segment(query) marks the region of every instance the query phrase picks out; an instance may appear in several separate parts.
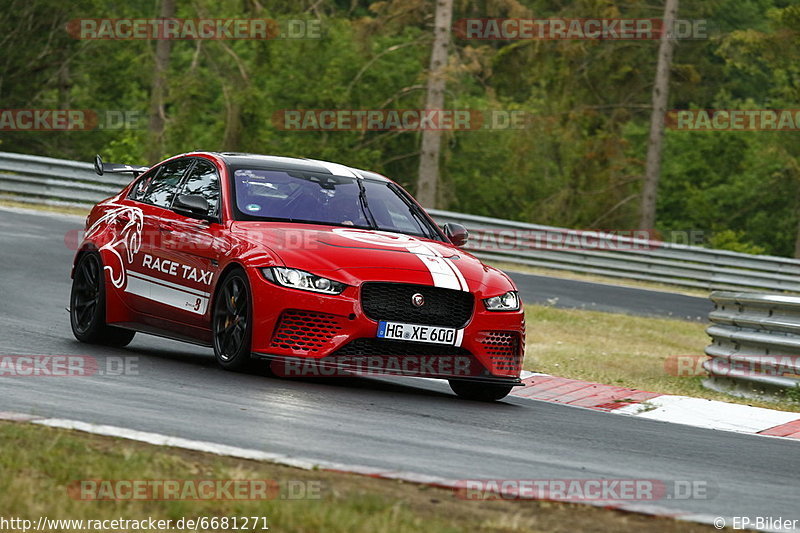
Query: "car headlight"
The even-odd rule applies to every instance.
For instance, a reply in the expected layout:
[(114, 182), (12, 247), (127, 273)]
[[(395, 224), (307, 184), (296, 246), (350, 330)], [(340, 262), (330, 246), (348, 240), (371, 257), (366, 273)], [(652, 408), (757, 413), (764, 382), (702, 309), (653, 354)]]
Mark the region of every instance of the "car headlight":
[(291, 268), (280, 267), (262, 268), (263, 273), (267, 279), (277, 284), (285, 287), (327, 294), (339, 294), (346, 288), (345, 284), (309, 273), (309, 272)]
[(487, 310), (492, 311), (514, 311), (519, 310), (520, 304), (517, 292), (515, 291), (509, 291), (502, 295), (491, 297), (492, 298), (482, 299)]

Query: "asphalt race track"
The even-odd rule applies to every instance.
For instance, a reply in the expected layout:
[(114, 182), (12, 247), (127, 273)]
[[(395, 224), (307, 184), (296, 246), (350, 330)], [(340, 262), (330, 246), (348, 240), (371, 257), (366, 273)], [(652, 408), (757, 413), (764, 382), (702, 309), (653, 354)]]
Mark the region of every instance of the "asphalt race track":
[(517, 272), (508, 272), (517, 285), (525, 303), (533, 303), (543, 305), (552, 305), (559, 308), (575, 308), (607, 312), (682, 319), (706, 322), (709, 312), (713, 310), (713, 305), (709, 299), (674, 293), (565, 279), (526, 274)]
[[(611, 478), (703, 481), (719, 488), (707, 499), (666, 499), (655, 504), (677, 511), (685, 511), (707, 515), (800, 518), (800, 442), (695, 428), (515, 398), (491, 405), (458, 400), (444, 383), (417, 380), (337, 379), (326, 381), (293, 381), (270, 378), (257, 374), (236, 374), (217, 369), (210, 350), (139, 334), (127, 349), (111, 349), (80, 344), (71, 337), (68, 321), (69, 268), (73, 252), (64, 243), (65, 232), (82, 227), (80, 219), (0, 210), (0, 355), (87, 355), (97, 358), (102, 369), (124, 356), (133, 371), (122, 375), (97, 374), (90, 377), (0, 377), (0, 410), (74, 419), (321, 460), (424, 473), (448, 478), (575, 479)], [(596, 296), (613, 300), (611, 306), (623, 311), (636, 297), (635, 289), (613, 290), (601, 285)], [(577, 301), (579, 290), (557, 295), (559, 285), (547, 278), (546, 293), (558, 296), (562, 304)], [(537, 277), (514, 275), (516, 281), (524, 280), (524, 291), (537, 290)], [(667, 303), (645, 302), (650, 311)]]

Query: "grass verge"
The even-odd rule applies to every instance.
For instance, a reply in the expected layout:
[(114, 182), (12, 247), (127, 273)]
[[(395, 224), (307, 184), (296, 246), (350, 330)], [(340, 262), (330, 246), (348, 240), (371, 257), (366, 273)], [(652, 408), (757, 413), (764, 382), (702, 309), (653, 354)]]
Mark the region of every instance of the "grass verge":
[(17, 208), (55, 213), (59, 213), (82, 216), (87, 216), (90, 210), (89, 208), (54, 205), (34, 203), (24, 202), (13, 200), (13, 198), (0, 196), (0, 206)]
[[(457, 499), (451, 491), (421, 485), (325, 471), (309, 471), (267, 463), (223, 457), (191, 451), (153, 446), (142, 443), (21, 423), (0, 422), (0, 438), (4, 452), (0, 456), (0, 516), (31, 519), (36, 523), (40, 516), (63, 519), (143, 519), (148, 517), (177, 520), (183, 517), (264, 516), (270, 531), (287, 532), (462, 532), (518, 532), (627, 531), (678, 532), (709, 531), (712, 527), (586, 506), (547, 502), (469, 501)], [(320, 499), (240, 501), (79, 501), (68, 495), (67, 487), (71, 482), (84, 479), (105, 480), (225, 480), (229, 479), (276, 480), (279, 484), (313, 482), (322, 488)]]
[(708, 390), (702, 387), (702, 376), (682, 377), (673, 375), (667, 362), (673, 356), (701, 356), (710, 339), (705, 332), (706, 324), (673, 319), (640, 317), (586, 310), (560, 309), (547, 306), (526, 305), (527, 332), (525, 369), (565, 377), (667, 394), (681, 395), (790, 411), (800, 412), (800, 403), (787, 401), (773, 402), (744, 399)]

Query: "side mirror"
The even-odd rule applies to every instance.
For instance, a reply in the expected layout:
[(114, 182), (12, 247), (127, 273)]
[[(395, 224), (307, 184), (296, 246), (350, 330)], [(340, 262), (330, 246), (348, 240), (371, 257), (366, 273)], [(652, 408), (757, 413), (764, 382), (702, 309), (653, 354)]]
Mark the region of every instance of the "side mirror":
[(445, 234), (453, 245), (460, 247), (465, 245), (469, 238), (469, 232), (463, 225), (454, 223), (446, 223), (443, 227)]
[(192, 195), (180, 194), (175, 199), (172, 206), (173, 210), (184, 215), (195, 218), (208, 219), (209, 215), (210, 207), (207, 200), (202, 195)]

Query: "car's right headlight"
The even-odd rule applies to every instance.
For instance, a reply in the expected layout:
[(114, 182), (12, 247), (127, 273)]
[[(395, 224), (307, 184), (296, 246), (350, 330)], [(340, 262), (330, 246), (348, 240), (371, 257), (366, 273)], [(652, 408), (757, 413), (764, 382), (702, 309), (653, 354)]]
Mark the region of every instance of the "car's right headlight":
[(519, 310), (520, 306), (519, 298), (516, 291), (509, 291), (501, 295), (483, 299), (484, 305), (488, 311), (514, 311)]

